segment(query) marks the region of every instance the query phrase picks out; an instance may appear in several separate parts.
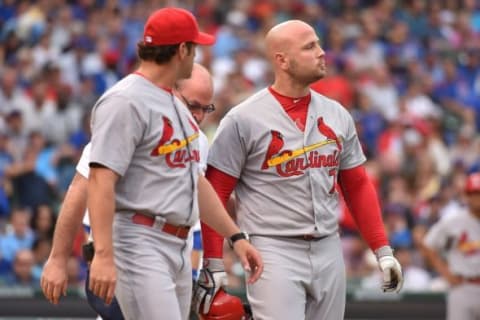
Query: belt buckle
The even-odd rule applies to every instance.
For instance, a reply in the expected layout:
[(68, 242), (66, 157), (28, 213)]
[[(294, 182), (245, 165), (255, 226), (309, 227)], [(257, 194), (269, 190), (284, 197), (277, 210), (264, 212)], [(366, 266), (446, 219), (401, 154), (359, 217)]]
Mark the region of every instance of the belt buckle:
[(154, 218), (154, 222), (151, 226), (157, 229), (162, 230), (164, 227), (166, 223), (166, 222), (164, 218), (158, 215), (156, 215), (152, 218)]

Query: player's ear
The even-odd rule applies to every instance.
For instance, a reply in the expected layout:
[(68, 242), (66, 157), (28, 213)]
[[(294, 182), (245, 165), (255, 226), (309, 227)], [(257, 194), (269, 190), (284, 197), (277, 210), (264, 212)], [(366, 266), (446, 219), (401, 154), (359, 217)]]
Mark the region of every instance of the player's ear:
[(289, 66), (289, 62), (284, 52), (278, 52), (274, 54), (275, 62), (275, 63), (279, 65), (283, 70), (288, 70)]
[(195, 52), (195, 44), (191, 42), (183, 42), (179, 44), (178, 54), (182, 60), (189, 56)]
[(187, 56), (186, 43), (182, 42), (181, 44), (180, 42), (177, 53), (180, 59), (183, 60)]

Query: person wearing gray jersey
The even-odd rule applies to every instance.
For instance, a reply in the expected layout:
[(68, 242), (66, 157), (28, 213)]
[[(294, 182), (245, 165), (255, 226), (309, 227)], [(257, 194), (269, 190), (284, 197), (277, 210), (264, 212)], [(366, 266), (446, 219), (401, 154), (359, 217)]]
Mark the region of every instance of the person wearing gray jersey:
[[(59, 303), (60, 296), (66, 294), (67, 284), (67, 262), (72, 250), (74, 238), (83, 218), (83, 226), (88, 234), (90, 227), (90, 222), (86, 209), (90, 153), (91, 143), (85, 146), (76, 168), (76, 173), (71, 183), (60, 211), (55, 230), (52, 248), (50, 255), (43, 269), (41, 280), (41, 287), (46, 298), (53, 304)], [(178, 82), (174, 90), (175, 96), (185, 103), (197, 123), (201, 122), (207, 113), (212, 112), (213, 88), (210, 74), (204, 67), (198, 64), (194, 64), (191, 77)], [(104, 319), (112, 319), (116, 320), (124, 319), (115, 297), (110, 305), (106, 305), (87, 289), (87, 296), (90, 306)], [(200, 130), (200, 170), (203, 175), (206, 168), (206, 157), (208, 150), (208, 141)], [(86, 286), (90, 285), (88, 280)]]
[(447, 320), (480, 320), (480, 305), (478, 301), (480, 294), (480, 173), (472, 173), (466, 180), (465, 190), (468, 206), (467, 210), (454, 215), (442, 218), (430, 228), (425, 237), (423, 243), (422, 250), (433, 267), (450, 285), (447, 300)]
[[(375, 190), (365, 172), (363, 164), (366, 159), (362, 151), (353, 120), (348, 111), (338, 103), (310, 90), (309, 85), (325, 76), (325, 55), (313, 28), (300, 20), (291, 20), (273, 27), (267, 34), (265, 40), (266, 53), (271, 62), (275, 77), (273, 85), (258, 92), (233, 108), (222, 120), (210, 148), (206, 176), (225, 204), (231, 193), (235, 189), (237, 221), (261, 254), (265, 265), (264, 272), (256, 283), (247, 285), (247, 295), (255, 320), (314, 320), (318, 319), (337, 320), (343, 319), (346, 295), (346, 278), (338, 230), (339, 191), (340, 187), (362, 235), (376, 255), (379, 267), (383, 272), (382, 290), (399, 292), (402, 286), (401, 268), (388, 243)], [(221, 247), (224, 239), (213, 234), (208, 227), (201, 225), (204, 248), (204, 265), (194, 291), (194, 306), (204, 319), (216, 319), (210, 312), (216, 301), (216, 294), (220, 289), (224, 275)]]
[[(146, 22), (143, 40), (138, 44), (139, 66), (136, 72), (122, 79), (104, 94), (93, 107), (91, 123), (92, 133), (87, 205), (90, 215), (95, 252), (90, 268), (90, 290), (109, 304), (115, 294), (126, 319), (162, 319), (183, 320), (188, 318), (191, 295), (191, 276), (189, 231), (198, 219), (199, 212), (201, 220), (225, 236), (232, 236), (241, 232), (229, 217), (209, 183), (199, 172), (199, 129), (187, 108), (172, 93), (172, 88), (177, 81), (191, 76), (196, 44), (211, 45), (214, 41), (213, 37), (199, 32), (197, 23), (193, 15), (184, 9), (164, 8), (153, 13)], [(250, 283), (256, 281), (263, 271), (263, 262), (257, 250), (246, 240), (235, 242), (234, 248), (248, 274)]]

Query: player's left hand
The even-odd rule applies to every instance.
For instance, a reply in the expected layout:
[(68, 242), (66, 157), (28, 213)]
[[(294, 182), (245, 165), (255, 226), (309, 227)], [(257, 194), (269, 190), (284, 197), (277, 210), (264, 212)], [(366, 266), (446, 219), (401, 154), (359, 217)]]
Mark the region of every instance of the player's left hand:
[(401, 266), (397, 259), (393, 255), (392, 251), (390, 247), (383, 247), (376, 251), (378, 259), (378, 263), (380, 268), (383, 273), (383, 279), (382, 288), (384, 292), (399, 292), (403, 285), (403, 278)]
[(251, 284), (257, 281), (261, 275), (263, 271), (263, 261), (260, 254), (254, 246), (247, 240), (242, 239), (235, 242), (233, 246), (233, 250), (237, 255), (246, 273), (249, 274), (247, 281), (250, 285)]
[(384, 292), (393, 292), (391, 291), (399, 292), (403, 285), (403, 277), (402, 273), (401, 266), (395, 257), (391, 256), (384, 256), (379, 259), (379, 266), (383, 273), (383, 281), (382, 288)]

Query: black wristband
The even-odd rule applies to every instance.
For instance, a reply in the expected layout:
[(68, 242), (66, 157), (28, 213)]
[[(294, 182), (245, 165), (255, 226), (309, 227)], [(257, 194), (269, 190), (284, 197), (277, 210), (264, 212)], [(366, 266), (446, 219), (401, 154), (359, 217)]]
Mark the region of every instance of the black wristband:
[(232, 249), (234, 244), (234, 243), (239, 240), (243, 240), (242, 239), (249, 241), (249, 235), (245, 232), (240, 232), (231, 236), (228, 240), (229, 245)]

